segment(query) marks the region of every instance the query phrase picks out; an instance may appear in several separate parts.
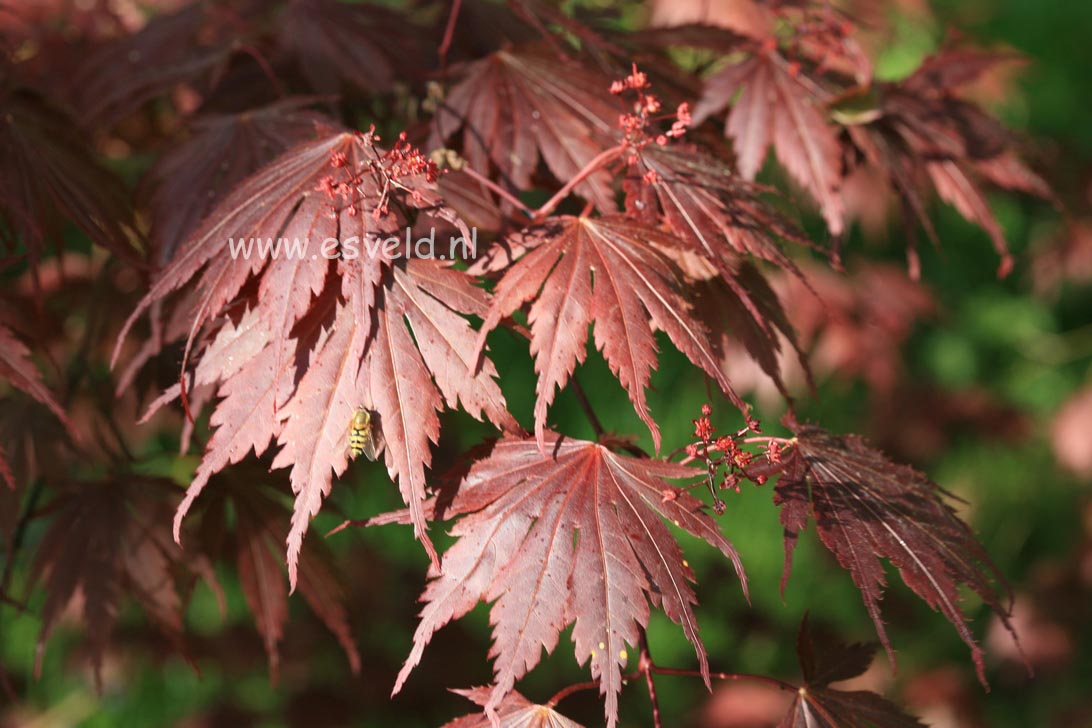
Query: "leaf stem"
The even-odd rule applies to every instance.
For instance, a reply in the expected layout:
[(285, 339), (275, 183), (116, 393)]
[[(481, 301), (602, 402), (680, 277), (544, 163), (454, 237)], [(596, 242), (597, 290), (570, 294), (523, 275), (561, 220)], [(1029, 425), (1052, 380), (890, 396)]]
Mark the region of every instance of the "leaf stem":
[(517, 197), (484, 175), (478, 172), (469, 166), (464, 166), (461, 171), (473, 179), (481, 183), (494, 193), (523, 211), (528, 218), (533, 219), (536, 213), (528, 207)]
[(534, 217), (535, 221), (540, 221), (551, 213), (571, 192), (574, 188), (592, 174), (609, 162), (621, 156), (623, 149), (622, 145), (617, 145), (601, 152), (573, 177), (546, 202), (539, 208)]
[(796, 438), (785, 438), (769, 436), (756, 436), (754, 437), (743, 438), (739, 441), (746, 443), (763, 443), (776, 442), (788, 446), (796, 445)]
[(446, 67), (447, 54), (450, 48), (453, 39), (453, 35), (460, 11), (462, 2), (461, 0), (452, 0), (451, 7), (451, 11), (446, 26), (442, 41), (438, 49), (439, 60), (441, 69)]
[(545, 706), (551, 708), (555, 707), (557, 703), (574, 693), (585, 690), (593, 689), (599, 687), (599, 681), (587, 681), (570, 685), (559, 691), (545, 703)]

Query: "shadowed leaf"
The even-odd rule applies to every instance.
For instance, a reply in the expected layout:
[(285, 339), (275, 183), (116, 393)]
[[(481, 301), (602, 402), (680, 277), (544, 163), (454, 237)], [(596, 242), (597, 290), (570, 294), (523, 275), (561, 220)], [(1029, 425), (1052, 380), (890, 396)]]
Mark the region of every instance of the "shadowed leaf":
[[(264, 643), (273, 680), (277, 679), (280, 661), (279, 647), (289, 615), (288, 606), (289, 594), (283, 557), (279, 554), (287, 537), (286, 512), (282, 502), (272, 497), (270, 489), (261, 486), (261, 480), (269, 480), (270, 476), (255, 467), (242, 467), (239, 473), (218, 477), (208, 501), (202, 510), (201, 535), (204, 548), (223, 552), (222, 556), (234, 559), (244, 597)], [(299, 591), (311, 608), (338, 640), (344, 651), (354, 674), (360, 673), (360, 657), (351, 633), (344, 591), (337, 579), (332, 555), (321, 541), (309, 543), (302, 551)], [(231, 540), (225, 540), (226, 515), (229, 511), (234, 514), (234, 532)]]
[(161, 156), (149, 172), (143, 184), (152, 191), (150, 202), (154, 218), (152, 238), (158, 265), (169, 262), (180, 244), (192, 233), (219, 201), (244, 179), (295, 144), (315, 137), (321, 128), (332, 128), (336, 124), (306, 107), (312, 100), (298, 98), (285, 100), (265, 107), (232, 114), (209, 115), (195, 119), (189, 127), (189, 136)]
[(29, 349), (10, 331), (0, 322), (0, 376), (16, 388), (26, 393), (45, 406), (67, 427), (71, 428), (71, 424), (61, 407), (43, 382), (42, 375), (31, 360)]
[(903, 581), (934, 609), (939, 611), (954, 625), (962, 640), (970, 647), (980, 680), (985, 684), (982, 651), (974, 639), (960, 605), (960, 587), (966, 587), (979, 596), (1012, 632), (1008, 611), (992, 582), (1008, 586), (970, 529), (944, 500), (945, 492), (912, 468), (894, 463), (855, 436), (835, 436), (813, 426), (799, 426), (792, 422), (796, 435), (793, 448), (783, 456), (784, 469), (775, 487), (774, 500), (781, 508), (781, 522), (785, 529), (785, 569), (781, 585), (787, 580), (797, 539), (810, 517), (814, 516), (821, 541), (850, 573), (892, 662), (893, 652), (878, 608), (886, 582), (881, 558), (887, 558), (898, 569)]
[(0, 167), (0, 245), (12, 251), (25, 250), (32, 269), (39, 263), (46, 241), (61, 241), (64, 220), (69, 220), (100, 246), (133, 265), (142, 261), (134, 245), (139, 239), (127, 193), (120, 181), (100, 165), (87, 146), (87, 141), (68, 117), (29, 92), (0, 90), (0, 157), (5, 161)]
[(218, 73), (224, 69), (237, 44), (241, 45), (254, 31), (248, 16), (254, 10), (255, 2), (241, 13), (227, 3), (202, 3), (190, 3), (176, 12), (157, 16), (136, 32), (116, 39), (99, 48), (83, 62), (71, 79), (71, 93), (74, 105), (89, 124), (111, 127), (151, 100), (166, 94), (178, 85), (193, 84), (205, 88), (210, 87)]
[(414, 64), (422, 67), (421, 60), (429, 58), (430, 48), (420, 40), (423, 33), (412, 26), (409, 19), (377, 4), (341, 2), (337, 0), (290, 0), (275, 22), (280, 45), (297, 62), (304, 77), (315, 92), (326, 94), (340, 94), (347, 87), (363, 93), (387, 92), (396, 82), (407, 83), (417, 74)]
[(171, 542), (167, 525), (170, 509), (167, 499), (175, 490), (172, 483), (151, 478), (131, 476), (126, 480), (72, 482), (62, 485), (52, 507), (54, 513), (35, 555), (30, 585), (42, 584), (46, 591), (36, 669), (39, 673), (45, 644), (73, 597), (81, 597), (81, 616), (86, 625), (91, 664), (100, 690), (103, 659), (125, 595), (137, 599), (150, 619), (177, 648), (182, 651), (183, 594), (188, 594), (187, 581), (198, 575), (212, 579), (210, 566), (199, 557), (186, 557)]
[(797, 640), (797, 651), (806, 684), (797, 691), (790, 711), (779, 724), (778, 728), (925, 728), (924, 724), (878, 694), (866, 691), (844, 691), (829, 687), (829, 683), (856, 677), (866, 670), (876, 649), (875, 645), (859, 644), (849, 645), (816, 641), (810, 629), (806, 615)]
[[(927, 58), (913, 75), (897, 83), (879, 84), (865, 123), (846, 125), (846, 138), (864, 162), (886, 174), (894, 190), (899, 194), (907, 217), (916, 221), (936, 243), (937, 239), (925, 205), (924, 191), (930, 185), (941, 199), (955, 207), (965, 219), (985, 229), (1001, 259), (999, 275), (1006, 275), (1013, 263), (1002, 231), (981, 188), (983, 182), (1052, 199), (1050, 187), (1015, 156), (1012, 136), (981, 108), (956, 96), (959, 87), (1010, 56), (949, 50)], [(910, 259), (914, 274), (918, 265), (911, 236)]]

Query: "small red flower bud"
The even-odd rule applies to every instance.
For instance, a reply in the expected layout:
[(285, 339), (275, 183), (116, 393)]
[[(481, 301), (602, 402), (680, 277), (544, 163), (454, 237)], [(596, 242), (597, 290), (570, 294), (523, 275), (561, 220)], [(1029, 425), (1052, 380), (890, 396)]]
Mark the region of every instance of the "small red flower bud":
[(682, 124), (684, 126), (690, 126), (692, 123), (692, 119), (688, 102), (681, 102), (677, 108), (676, 113), (677, 122)]
[(767, 443), (766, 452), (767, 459), (772, 463), (780, 463), (782, 450), (781, 449), (780, 444), (775, 441), (771, 441)]

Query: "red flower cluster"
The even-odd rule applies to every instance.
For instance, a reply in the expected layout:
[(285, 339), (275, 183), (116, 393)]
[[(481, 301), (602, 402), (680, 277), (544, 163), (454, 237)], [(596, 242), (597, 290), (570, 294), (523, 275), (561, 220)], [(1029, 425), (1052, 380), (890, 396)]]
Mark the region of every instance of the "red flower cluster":
[[(618, 124), (623, 133), (623, 144), (627, 149), (630, 163), (635, 160), (635, 152), (654, 142), (661, 146), (666, 145), (670, 139), (682, 137), (692, 122), (689, 104), (685, 102), (680, 103), (673, 115), (655, 116), (661, 111), (662, 105), (656, 96), (644, 91), (651, 87), (646, 74), (638, 70), (634, 63), (631, 74), (624, 79), (613, 81), (609, 91), (615, 95), (621, 95), (629, 90), (637, 93), (632, 112), (620, 115)], [(649, 128), (652, 123), (672, 119), (672, 124), (668, 132), (654, 133)], [(654, 171), (649, 171), (646, 175), (646, 181), (651, 183), (656, 181)]]
[[(365, 177), (369, 175), (374, 182), (376, 202), (372, 210), (373, 217), (377, 220), (389, 213), (389, 198), (392, 190), (401, 190), (407, 193), (417, 202), (422, 196), (417, 188), (402, 182), (409, 178), (423, 176), (426, 183), (431, 184), (437, 180), (441, 171), (436, 163), (407, 141), (406, 133), (402, 132), (391, 148), (366, 163), (358, 163), (359, 172), (339, 172), (346, 177), (339, 180), (333, 174), (322, 177), (316, 186), (316, 190), (323, 193), (333, 201), (331, 212), (335, 217), (344, 209), (351, 218), (359, 213), (359, 203), (367, 198)], [(346, 170), (350, 165), (345, 151), (331, 151), (330, 166), (335, 171)], [(369, 149), (375, 151), (375, 144), (380, 138), (374, 133), (374, 124), (368, 132), (359, 135)]]
[[(703, 404), (700, 417), (691, 421), (695, 424), (694, 435), (699, 441), (686, 446), (685, 450), (689, 459), (705, 460), (707, 471), (707, 483), (714, 498), (714, 508), (718, 515), (724, 512), (725, 505), (717, 494), (718, 490), (731, 489), (740, 493), (740, 482), (745, 479), (753, 479), (761, 485), (766, 477), (749, 478), (747, 470), (754, 460), (755, 455), (742, 449), (738, 440), (750, 431), (757, 430), (757, 423), (752, 422), (734, 435), (715, 436), (715, 427), (711, 422), (712, 408), (707, 404)], [(673, 499), (677, 494), (665, 491), (663, 496), (665, 500)], [(718, 472), (724, 467), (724, 474), (718, 480)], [(774, 457), (778, 457), (779, 451), (774, 447)]]

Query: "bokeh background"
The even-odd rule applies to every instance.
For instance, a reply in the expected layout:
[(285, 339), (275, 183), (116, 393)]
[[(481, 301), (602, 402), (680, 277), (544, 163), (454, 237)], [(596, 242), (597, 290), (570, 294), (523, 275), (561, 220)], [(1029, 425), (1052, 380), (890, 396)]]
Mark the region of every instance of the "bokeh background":
[[(1000, 282), (987, 236), (938, 202), (933, 208), (942, 251), (923, 244), (921, 284), (906, 281), (902, 229), (868, 180), (859, 180), (858, 221), (844, 251), (848, 273), (819, 275), (827, 310), (785, 280), (779, 288), (803, 329), (819, 385), (817, 398), (800, 386), (799, 414), (836, 432), (862, 432), (896, 458), (911, 462), (968, 503), (960, 508), (1017, 592), (1015, 621), (1035, 676), (1029, 677), (1012, 642), (976, 601), (966, 601), (976, 633), (986, 647), (990, 693), (976, 683), (968, 652), (949, 623), (910, 594), (893, 572), (883, 607), (898, 658), (897, 676), (882, 656), (856, 684), (884, 692), (937, 728), (1092, 726), (1092, 485), (1092, 102), (1092, 3), (1057, 0), (856, 0), (841, 4), (865, 26), (863, 41), (876, 54), (879, 77), (905, 76), (957, 28), (965, 42), (1018, 51), (1026, 62), (1006, 64), (971, 91), (1022, 137), (1027, 157), (1048, 176), (1066, 210), (1011, 194), (990, 198), (1018, 260), (1014, 273)], [(124, 610), (108, 656), (101, 695), (89, 677), (78, 624), (62, 624), (45, 652), (40, 680), (33, 677), (42, 593), (30, 593), (30, 614), (0, 606), (0, 662), (19, 699), (3, 698), (0, 724), (15, 726), (301, 726), (306, 725), (437, 726), (472, 707), (447, 689), (489, 682), (486, 608), (439, 633), (402, 695), (388, 699), (394, 675), (409, 647), (427, 560), (407, 528), (349, 529), (328, 539), (353, 608), (350, 618), (364, 666), (354, 677), (336, 641), (298, 597), (293, 599), (278, 680), (272, 684), (263, 648), (230, 568), (218, 573), (227, 598), (223, 614), (211, 589), (199, 583), (185, 618), (192, 665), (166, 646), (132, 604)], [(852, 641), (875, 638), (858, 593), (809, 528), (783, 599), (778, 590), (783, 557), (781, 533), (769, 486), (730, 494), (722, 527), (741, 553), (752, 583), (748, 606), (728, 565), (704, 544), (683, 540), (699, 581), (699, 619), (714, 669), (796, 677), (794, 634), (804, 613)], [(657, 682), (668, 725), (719, 728), (774, 725), (787, 698), (764, 687), (717, 684), (711, 696), (696, 679), (660, 677)], [(685, 444), (707, 392), (701, 377), (666, 343), (649, 401), (663, 429), (666, 451)], [(400, 499), (383, 471), (375, 466), (352, 468), (311, 531), (314, 539), (346, 517), (360, 517), (396, 508)], [(652, 444), (627, 399), (597, 354), (577, 372), (606, 426)], [(532, 368), (524, 346), (500, 332), (492, 343), (510, 407), (526, 423), (533, 405)], [(586, 680), (564, 635), (559, 649), (520, 685), (531, 699), (544, 700), (566, 684)], [(626, 3), (626, 17), (634, 24), (687, 20), (700, 11), (733, 23), (733, 3)], [(650, 631), (651, 652), (661, 664), (692, 668), (694, 655), (676, 627), (657, 614)], [(488, 432), (469, 417), (450, 415), (437, 458), (439, 470)], [(749, 394), (771, 434), (784, 407), (755, 372), (742, 366), (734, 379)], [(167, 436), (148, 440), (146, 457), (182, 480), (197, 460), (175, 458), (177, 443)], [(562, 433), (593, 436), (572, 394), (562, 393), (550, 414)], [(599, 699), (587, 691), (563, 701), (561, 710), (591, 727), (602, 722)], [(649, 715), (643, 687), (624, 692), (621, 726), (645, 726)], [(724, 405), (712, 417), (722, 432), (738, 429), (738, 414)], [(19, 566), (12, 578), (14, 594), (27, 581)], [(31, 544), (43, 534), (33, 525), (24, 536)]]

